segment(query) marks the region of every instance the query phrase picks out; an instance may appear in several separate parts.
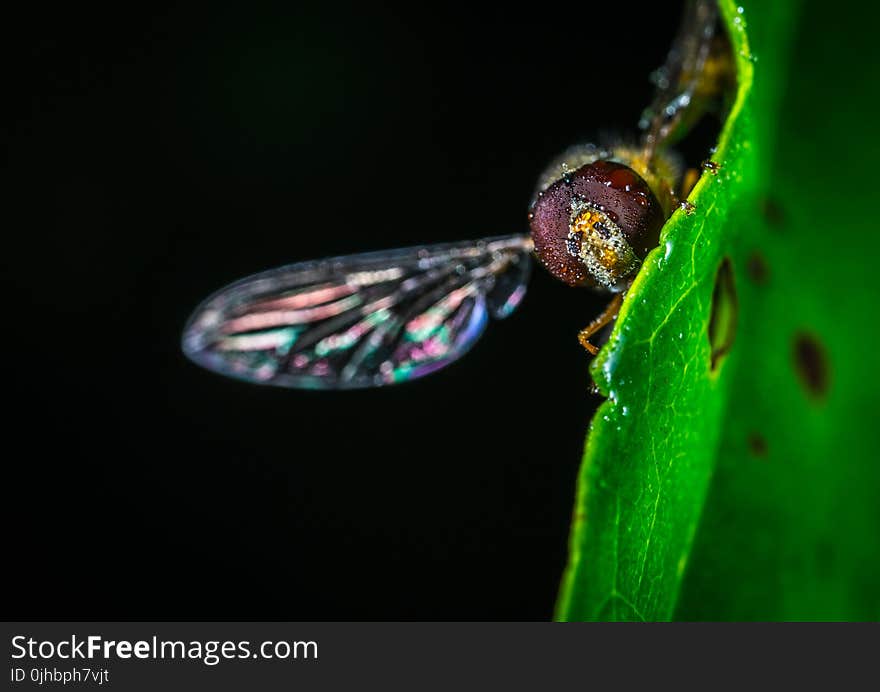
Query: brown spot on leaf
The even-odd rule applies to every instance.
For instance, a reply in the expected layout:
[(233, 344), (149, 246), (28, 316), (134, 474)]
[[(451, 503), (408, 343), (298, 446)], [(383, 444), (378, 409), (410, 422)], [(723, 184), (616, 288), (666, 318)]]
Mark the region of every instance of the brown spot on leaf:
[(810, 397), (814, 399), (822, 399), (827, 393), (830, 381), (830, 367), (826, 349), (816, 337), (806, 332), (801, 332), (795, 335), (793, 347), (793, 353), (795, 369), (805, 389)]
[(747, 269), (749, 276), (756, 285), (763, 285), (767, 283), (769, 279), (770, 270), (761, 252), (755, 251), (749, 257), (747, 261)]
[(765, 457), (768, 451), (768, 447), (766, 439), (761, 434), (753, 431), (749, 436), (748, 441), (749, 448), (752, 454), (757, 457)]
[(761, 205), (761, 211), (765, 219), (771, 227), (780, 229), (786, 224), (786, 216), (784, 211), (778, 201), (769, 197), (764, 199)]

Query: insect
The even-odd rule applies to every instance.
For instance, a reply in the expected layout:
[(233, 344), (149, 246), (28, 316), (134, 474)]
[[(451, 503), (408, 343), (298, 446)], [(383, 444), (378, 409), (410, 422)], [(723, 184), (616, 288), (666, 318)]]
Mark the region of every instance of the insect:
[(687, 6), (681, 28), (664, 66), (655, 74), (656, 94), (641, 120), (642, 137), (634, 145), (580, 145), (565, 151), (540, 177), (528, 214), (530, 233), (301, 262), (247, 277), (220, 290), (197, 307), (185, 328), (181, 344), (186, 355), (201, 366), (234, 378), (286, 387), (341, 389), (379, 386), (414, 379), (440, 369), (465, 354), (483, 332), (489, 317), (504, 318), (518, 306), (526, 290), (532, 255), (555, 277), (570, 285), (612, 293), (608, 308), (579, 333), (579, 342), (593, 355), (599, 351), (590, 339), (616, 318), (624, 295), (646, 254), (659, 243), (660, 229), (697, 179), (694, 173), (686, 173), (668, 147), (720, 100), (731, 78), (729, 47), (718, 28), (717, 7), (709, 0), (692, 0)]

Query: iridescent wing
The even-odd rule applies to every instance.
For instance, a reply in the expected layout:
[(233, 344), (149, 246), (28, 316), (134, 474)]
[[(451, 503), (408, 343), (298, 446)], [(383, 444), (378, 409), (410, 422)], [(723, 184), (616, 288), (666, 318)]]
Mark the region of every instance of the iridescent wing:
[(463, 355), (483, 332), (490, 312), (496, 319), (508, 316), (522, 300), (529, 272), (532, 244), (529, 236), (506, 236), (474, 241), (360, 254), (294, 264), (257, 274), (232, 284), (207, 299), (189, 319), (181, 342), (185, 354), (199, 365), (225, 375), (254, 382), (287, 387), (333, 389), (373, 387), (410, 380), (442, 368)]

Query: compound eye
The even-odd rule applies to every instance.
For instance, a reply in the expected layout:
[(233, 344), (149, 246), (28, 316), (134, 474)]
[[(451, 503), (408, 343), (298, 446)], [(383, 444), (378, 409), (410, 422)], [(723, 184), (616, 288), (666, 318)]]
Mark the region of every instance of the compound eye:
[(570, 285), (598, 286), (613, 291), (621, 290), (647, 253), (657, 245), (664, 218), (661, 206), (645, 181), (629, 167), (616, 162), (601, 160), (585, 165), (551, 184), (534, 198), (530, 212), (530, 227), (537, 257), (555, 277)]

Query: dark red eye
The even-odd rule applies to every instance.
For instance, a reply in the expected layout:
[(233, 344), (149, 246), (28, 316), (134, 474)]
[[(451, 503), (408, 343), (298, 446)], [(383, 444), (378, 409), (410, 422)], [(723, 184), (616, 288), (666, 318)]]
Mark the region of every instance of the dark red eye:
[(650, 250), (658, 244), (660, 230), (665, 220), (660, 204), (644, 179), (627, 166), (616, 162), (599, 160), (567, 173), (536, 196), (530, 210), (530, 226), (536, 254), (545, 267), (556, 277), (570, 285), (600, 286), (610, 290), (620, 290), (624, 278), (630, 275)]

